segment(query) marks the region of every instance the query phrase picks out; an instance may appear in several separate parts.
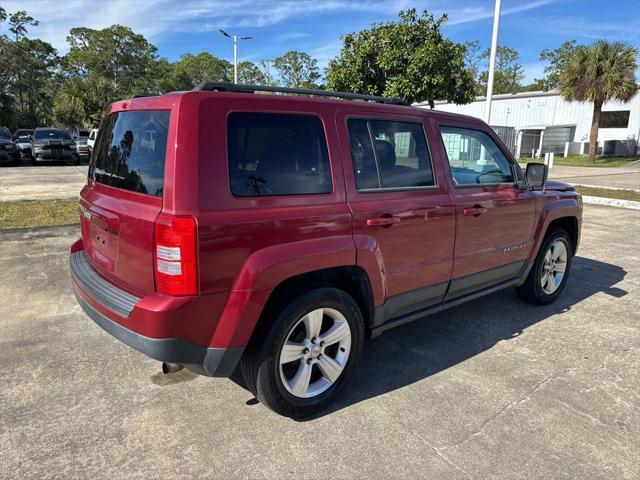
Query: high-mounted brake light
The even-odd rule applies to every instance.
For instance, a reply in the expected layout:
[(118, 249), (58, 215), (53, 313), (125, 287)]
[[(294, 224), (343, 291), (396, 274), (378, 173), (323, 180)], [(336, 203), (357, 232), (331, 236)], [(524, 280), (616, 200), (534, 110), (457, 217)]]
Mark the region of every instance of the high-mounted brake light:
[(160, 214), (155, 221), (154, 232), (155, 248), (154, 257), (157, 291), (173, 295), (193, 295), (197, 293), (197, 277), (196, 246), (197, 228), (195, 218), (188, 216), (176, 216)]

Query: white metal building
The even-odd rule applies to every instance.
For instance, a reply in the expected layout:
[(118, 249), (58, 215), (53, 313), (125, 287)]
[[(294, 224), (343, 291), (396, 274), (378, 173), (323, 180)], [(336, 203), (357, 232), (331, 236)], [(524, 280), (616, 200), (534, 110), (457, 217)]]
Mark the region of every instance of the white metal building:
[[(593, 105), (587, 102), (567, 102), (556, 91), (493, 95), (490, 124), (517, 156), (538, 156), (547, 152), (563, 155), (570, 153), (588, 153), (588, 144), (593, 112)], [(598, 152), (607, 155), (632, 155), (640, 149), (640, 93), (628, 102), (607, 102), (603, 107), (598, 136)], [(485, 97), (477, 97), (474, 102), (464, 105), (436, 102), (435, 109), (483, 118), (485, 110)], [(422, 103), (415, 106), (429, 108), (427, 103)]]

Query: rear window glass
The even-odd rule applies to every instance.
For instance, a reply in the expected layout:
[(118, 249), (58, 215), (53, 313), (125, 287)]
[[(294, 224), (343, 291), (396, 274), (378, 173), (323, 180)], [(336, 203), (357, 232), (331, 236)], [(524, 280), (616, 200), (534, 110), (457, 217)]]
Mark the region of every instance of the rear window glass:
[(269, 114), (253, 113), (231, 113), (228, 119), (228, 130), (229, 166), (231, 189), (234, 196), (258, 196), (329, 193), (332, 189), (329, 162), (325, 136), (321, 121), (318, 117), (307, 115)]
[(89, 177), (97, 182), (114, 187), (145, 194), (161, 197), (163, 193), (164, 172), (170, 111), (132, 111), (112, 113), (103, 119), (94, 146), (92, 160), (89, 171)]

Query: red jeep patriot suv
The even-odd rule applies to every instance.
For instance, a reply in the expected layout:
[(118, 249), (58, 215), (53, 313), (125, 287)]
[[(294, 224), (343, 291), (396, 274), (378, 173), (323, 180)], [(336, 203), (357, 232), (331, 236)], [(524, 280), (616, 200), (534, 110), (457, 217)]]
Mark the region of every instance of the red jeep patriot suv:
[(204, 83), (192, 91), (121, 101), (110, 105), (99, 130), (80, 204), (82, 238), (71, 246), (70, 263), (73, 286), (82, 309), (104, 330), (135, 349), (163, 362), (165, 372), (185, 367), (206, 376), (229, 376), (239, 364), (247, 385), (262, 403), (279, 413), (295, 417), (311, 415), (331, 403), (349, 380), (362, 351), (365, 337), (513, 285), (524, 300), (542, 305), (554, 301), (564, 288), (579, 241), (582, 209), (580, 196), (567, 184), (546, 181), (546, 166), (530, 163), (525, 174), (489, 126), (475, 118), (410, 107), (400, 100), (343, 93), (210, 83)]

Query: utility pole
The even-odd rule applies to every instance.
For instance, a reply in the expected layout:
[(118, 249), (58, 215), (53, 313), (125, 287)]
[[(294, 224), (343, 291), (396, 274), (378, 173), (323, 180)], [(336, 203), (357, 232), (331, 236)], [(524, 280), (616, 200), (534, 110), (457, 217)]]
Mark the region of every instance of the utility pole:
[(495, 63), (496, 56), (500, 14), (501, 4), (501, 0), (496, 0), (495, 3), (494, 20), (493, 24), (492, 39), (489, 65), (487, 89), (485, 111), (485, 122), (490, 124), (491, 108), (493, 90)]
[(236, 34), (231, 35), (220, 28), (219, 32), (225, 37), (233, 39), (234, 51), (234, 83), (238, 84), (238, 73), (237, 50), (237, 46), (238, 40), (247, 40), (253, 38), (250, 36), (239, 36)]

